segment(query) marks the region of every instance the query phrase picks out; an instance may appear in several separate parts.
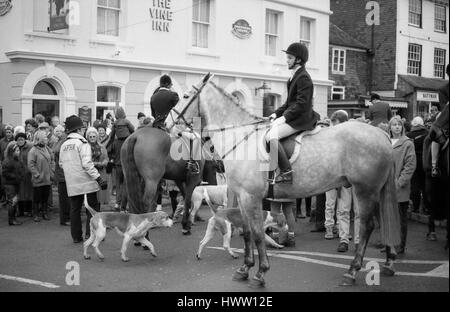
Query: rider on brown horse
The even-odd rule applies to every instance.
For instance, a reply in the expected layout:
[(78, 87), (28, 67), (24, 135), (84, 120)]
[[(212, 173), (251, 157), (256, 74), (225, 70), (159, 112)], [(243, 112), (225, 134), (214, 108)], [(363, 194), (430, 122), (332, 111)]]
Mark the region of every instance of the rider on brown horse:
[[(155, 92), (151, 98), (151, 102), (150, 103), (153, 117), (155, 118), (153, 125), (153, 127), (158, 128), (165, 130), (165, 121), (173, 107), (178, 103), (179, 97), (177, 93), (171, 90), (172, 84), (171, 78), (167, 75), (163, 75), (160, 79), (160, 86)], [(187, 168), (191, 174), (198, 174), (200, 171), (199, 164), (193, 159), (192, 150), (194, 149), (195, 143), (194, 145), (195, 136), (185, 130), (181, 135), (182, 135), (190, 139), (190, 158), (187, 163)]]
[(274, 183), (287, 183), (292, 184), (292, 169), (289, 160), (283, 147), (280, 143), (281, 139), (289, 136), (297, 132), (315, 129), (314, 128), (320, 116), (312, 109), (313, 84), (310, 76), (306, 70), (305, 65), (308, 60), (308, 50), (306, 46), (298, 42), (290, 44), (287, 50), (282, 50), (286, 53), (288, 68), (293, 72), (292, 76), (287, 83), (288, 94), (286, 102), (269, 117), (273, 122), (270, 130), (267, 135), (266, 140), (270, 145), (270, 157), (273, 161), (277, 155), (280, 169), (280, 174), (275, 178)]

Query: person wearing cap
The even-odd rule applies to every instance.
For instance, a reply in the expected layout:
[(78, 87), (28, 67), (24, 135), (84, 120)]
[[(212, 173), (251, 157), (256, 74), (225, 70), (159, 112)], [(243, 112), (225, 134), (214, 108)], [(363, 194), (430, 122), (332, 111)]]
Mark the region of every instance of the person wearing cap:
[(11, 125), (6, 125), (4, 129), (5, 137), (0, 140), (0, 162), (2, 162), (4, 160), (5, 156), (5, 152), (8, 145), (8, 144), (14, 140), (14, 127)]
[(14, 144), (9, 145), (6, 151), (5, 159), (2, 163), (1, 170), (2, 168), (1, 174), (6, 196), (6, 206), (8, 210), (8, 223), (10, 226), (21, 225), (22, 223), (16, 220), (16, 213), (18, 201), (18, 194), (19, 188), (25, 169), (23, 165), (19, 159), (20, 150), (17, 144), (13, 143)]
[(171, 90), (172, 85), (172, 81), (169, 75), (162, 75), (160, 78), (160, 85), (152, 96), (150, 102), (151, 109), (152, 115), (155, 119), (152, 127), (161, 128), (165, 128), (165, 121), (170, 111), (179, 101), (179, 97), (177, 93)]
[[(72, 115), (67, 118), (65, 122), (66, 128), (68, 135), (66, 140), (61, 146), (59, 158), (59, 165), (63, 168), (69, 200), (71, 205), (70, 219), (71, 223), (71, 235), (74, 243), (79, 243), (83, 242), (83, 237), (81, 215), (81, 210), (84, 200), (84, 196), (86, 193), (88, 204), (97, 211), (101, 210), (97, 198), (97, 191), (107, 189), (107, 184), (101, 177), (92, 160), (92, 154), (91, 147), (87, 140), (82, 135), (84, 126), (83, 122), (78, 116)], [(86, 237), (89, 237), (90, 233), (89, 223), (92, 215), (87, 211), (86, 230)]]
[(126, 210), (126, 191), (124, 187), (124, 177), (122, 168), (121, 157), (120, 152), (123, 144), (127, 137), (131, 135), (135, 131), (134, 127), (131, 123), (126, 117), (125, 113), (122, 107), (118, 107), (115, 111), (116, 121), (115, 121), (110, 135), (110, 139), (106, 147), (107, 150), (110, 149), (110, 157), (114, 163), (115, 169), (116, 200), (115, 210), (119, 209), (119, 206), (122, 210)]
[(423, 168), (422, 158), (423, 152), (423, 147), (425, 138), (428, 134), (428, 131), (424, 125), (424, 121), (420, 116), (416, 116), (411, 123), (411, 131), (406, 134), (406, 136), (413, 140), (415, 150), (416, 158), (416, 170), (415, 170), (411, 180), (411, 190), (410, 197), (412, 201), (413, 205), (413, 212), (419, 212), (420, 208), (421, 199), (422, 197), (425, 209), (428, 210), (428, 202), (426, 197), (425, 188), (425, 172)]
[(19, 132), (15, 136), (15, 140), (20, 150), (19, 159), (22, 164), (24, 168), (24, 174), (19, 187), (18, 200), (18, 213), (19, 217), (26, 214), (28, 217), (32, 217), (32, 199), (33, 189), (31, 172), (28, 168), (28, 157), (29, 153), (33, 146), (32, 142), (28, 141), (26, 133)]
[(292, 75), (287, 84), (288, 95), (285, 104), (280, 107), (269, 117), (272, 122), (271, 127), (267, 135), (266, 140), (270, 147), (271, 167), (273, 171), (276, 166), (273, 162), (277, 158), (280, 171), (279, 175), (275, 177), (273, 183), (292, 183), (292, 168), (280, 140), (297, 132), (314, 129), (320, 117), (313, 109), (312, 101), (313, 91), (314, 87), (310, 76), (305, 67), (309, 55), (307, 47), (303, 43), (295, 42), (290, 45), (287, 50), (282, 50), (286, 53), (288, 69), (292, 70)]
[(378, 126), (381, 123), (387, 124), (391, 118), (392, 117), (392, 113), (389, 104), (385, 102), (382, 102), (380, 97), (378, 94), (374, 93), (371, 96), (370, 102), (372, 103), (368, 110), (368, 119), (370, 120), (370, 124), (374, 126)]
[(52, 182), (54, 178), (54, 154), (48, 146), (48, 139), (45, 131), (39, 129), (34, 136), (35, 138), (34, 145), (31, 149), (28, 155), (27, 165), (32, 177), (33, 193), (33, 216), (35, 222), (40, 222), (40, 218), (39, 214), (41, 213), (44, 220), (49, 220), (48, 209), (48, 204)]

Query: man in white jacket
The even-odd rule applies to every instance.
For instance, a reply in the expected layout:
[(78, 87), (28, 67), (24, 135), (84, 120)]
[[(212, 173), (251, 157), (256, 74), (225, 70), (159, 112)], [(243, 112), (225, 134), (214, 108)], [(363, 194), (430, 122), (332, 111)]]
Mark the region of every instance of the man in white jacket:
[[(83, 242), (83, 238), (81, 216), (81, 208), (84, 201), (84, 195), (87, 194), (87, 200), (90, 206), (99, 212), (100, 208), (97, 198), (97, 191), (107, 189), (107, 183), (100, 176), (92, 161), (92, 154), (91, 147), (87, 140), (82, 135), (82, 130), (85, 126), (79, 117), (74, 115), (67, 118), (65, 122), (68, 135), (66, 141), (61, 145), (59, 163), (61, 168), (63, 168), (71, 209), (70, 215), (71, 225), (71, 233), (74, 243), (78, 243)], [(86, 210), (87, 219), (86, 224), (86, 238), (90, 237), (90, 229), (89, 225), (91, 214)]]

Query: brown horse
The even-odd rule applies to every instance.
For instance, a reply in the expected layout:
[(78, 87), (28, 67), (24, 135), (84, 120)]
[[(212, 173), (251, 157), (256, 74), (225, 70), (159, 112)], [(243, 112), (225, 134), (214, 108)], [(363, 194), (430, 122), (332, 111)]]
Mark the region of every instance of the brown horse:
[[(289, 198), (310, 197), (342, 186), (347, 187), (352, 185), (360, 211), (360, 243), (348, 272), (344, 276), (343, 285), (354, 285), (356, 273), (361, 269), (363, 258), (369, 238), (374, 227), (373, 218), (375, 213), (380, 213), (382, 241), (387, 247), (387, 259), (382, 271), (393, 275), (393, 262), (395, 258), (392, 247), (399, 243), (399, 216), (395, 188), (393, 150), (389, 137), (381, 129), (359, 122), (347, 122), (303, 138), (299, 155), (292, 163), (293, 172), (293, 185), (275, 185), (274, 196), (280, 198)], [(264, 275), (270, 269), (264, 240), (262, 202), (268, 191), (268, 170), (264, 163), (267, 154), (263, 142), (264, 133), (260, 128), (267, 129), (270, 122), (249, 112), (231, 96), (213, 83), (208, 74), (202, 83), (194, 88), (197, 90), (194, 101), (180, 102), (175, 108), (175, 112), (180, 112), (176, 120), (182, 119), (188, 124), (200, 116), (205, 136), (210, 136), (218, 154), (223, 157), (228, 186), (237, 196), (239, 204), (244, 220), (245, 257), (243, 266), (234, 273), (234, 280), (248, 280), (249, 270), (255, 264), (253, 246), (253, 241), (258, 249), (259, 269), (249, 284), (254, 287), (261, 287), (265, 284)]]
[[(183, 234), (190, 235), (191, 224), (189, 216), (192, 193), (195, 187), (201, 183), (204, 165), (207, 158), (202, 156), (199, 160), (200, 168), (200, 174), (190, 174), (187, 168), (186, 164), (189, 159), (189, 147), (184, 138), (170, 136), (169, 133), (157, 128), (147, 127), (143, 127), (126, 139), (121, 150), (121, 156), (129, 204), (130, 208), (130, 212), (138, 214), (155, 210), (155, 205), (157, 194), (158, 183), (162, 179), (174, 180), (182, 193), (185, 202), (182, 222)], [(208, 149), (202, 148), (202, 155), (206, 154)], [(212, 157), (209, 153), (206, 157)], [(174, 159), (173, 155), (179, 156)]]

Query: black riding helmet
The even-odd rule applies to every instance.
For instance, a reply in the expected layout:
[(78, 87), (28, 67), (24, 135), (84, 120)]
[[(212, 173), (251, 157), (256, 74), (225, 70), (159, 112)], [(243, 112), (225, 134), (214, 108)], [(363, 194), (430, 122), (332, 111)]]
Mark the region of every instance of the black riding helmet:
[(281, 50), (286, 53), (294, 56), (299, 59), (304, 63), (306, 63), (307, 62), (309, 58), (309, 54), (308, 49), (305, 45), (299, 42), (294, 42), (286, 49), (288, 50)]

